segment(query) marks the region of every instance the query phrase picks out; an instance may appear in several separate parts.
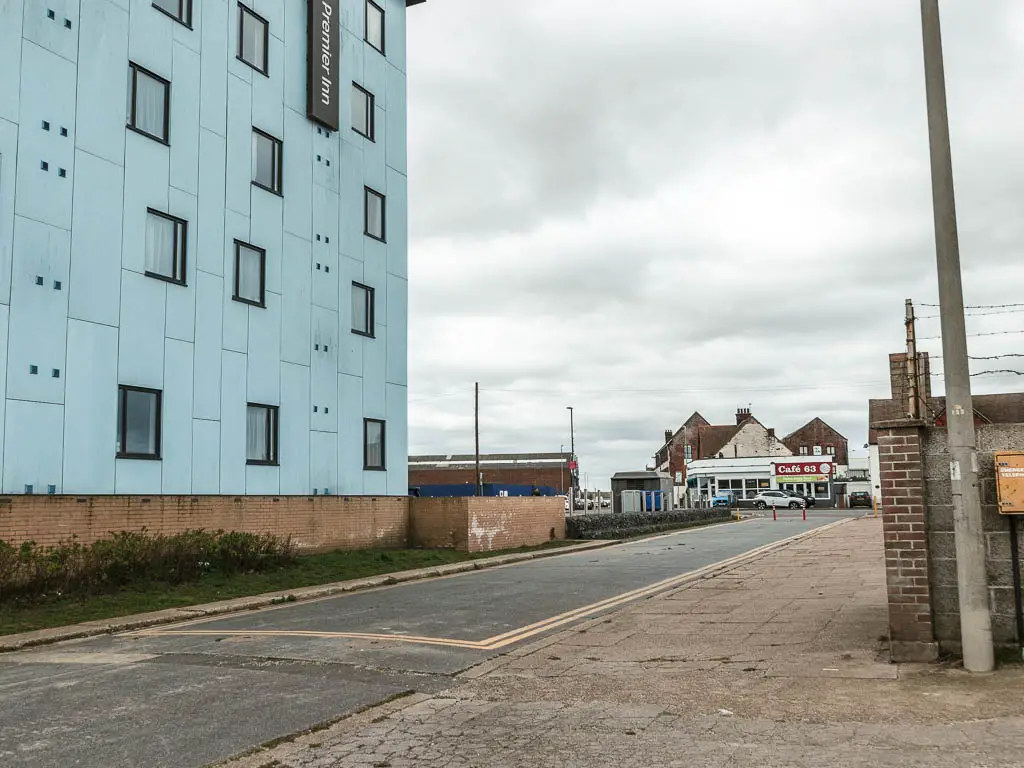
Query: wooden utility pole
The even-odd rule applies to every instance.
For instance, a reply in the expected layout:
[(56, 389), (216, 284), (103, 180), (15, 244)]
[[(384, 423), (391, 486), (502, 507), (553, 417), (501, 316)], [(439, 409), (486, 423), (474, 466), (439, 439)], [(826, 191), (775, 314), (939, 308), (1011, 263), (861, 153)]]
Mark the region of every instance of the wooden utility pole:
[(480, 447), (479, 424), (479, 382), (475, 383), (474, 408), (475, 455), (475, 496), (482, 496), (480, 465)]

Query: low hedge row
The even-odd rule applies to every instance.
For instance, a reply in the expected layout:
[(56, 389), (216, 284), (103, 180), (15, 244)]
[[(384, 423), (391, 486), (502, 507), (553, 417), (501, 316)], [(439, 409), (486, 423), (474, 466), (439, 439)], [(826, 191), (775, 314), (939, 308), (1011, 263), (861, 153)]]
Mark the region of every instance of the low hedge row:
[(297, 554), (291, 540), (268, 535), (238, 532), (191, 530), (173, 536), (148, 534), (144, 532), (121, 532), (87, 546), (75, 541), (44, 547), (30, 541), (17, 546), (0, 540), (0, 603), (37, 601), (45, 598), (71, 595), (84, 596), (104, 593), (134, 583), (156, 582), (174, 584), (195, 581), (208, 572), (227, 574), (267, 570), (294, 562)]
[(701, 525), (730, 519), (732, 511), (724, 508), (711, 508), (691, 510), (677, 510), (650, 513), (602, 514), (566, 517), (566, 537), (570, 539), (614, 539), (649, 534)]

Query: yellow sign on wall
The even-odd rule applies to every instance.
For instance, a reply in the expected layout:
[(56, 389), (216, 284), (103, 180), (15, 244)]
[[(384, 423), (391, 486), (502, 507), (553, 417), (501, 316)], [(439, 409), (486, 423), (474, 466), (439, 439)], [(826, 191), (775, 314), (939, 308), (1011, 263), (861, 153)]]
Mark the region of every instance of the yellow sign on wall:
[(999, 510), (1001, 514), (1024, 514), (1024, 452), (998, 453), (994, 456), (996, 473)]

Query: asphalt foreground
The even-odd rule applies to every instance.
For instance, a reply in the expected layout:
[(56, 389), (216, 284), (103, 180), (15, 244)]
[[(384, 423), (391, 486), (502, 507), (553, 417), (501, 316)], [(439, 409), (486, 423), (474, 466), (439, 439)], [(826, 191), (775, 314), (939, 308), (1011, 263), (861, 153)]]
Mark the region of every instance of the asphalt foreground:
[[(235, 768), (280, 766), (787, 765), (1024, 766), (1024, 674), (1018, 669), (979, 679), (953, 669), (895, 667), (884, 662), (885, 598), (879, 521), (858, 519), (828, 529), (835, 516), (811, 519), (762, 520), (674, 534), (610, 548), (307, 603), (0, 656), (0, 766), (199, 766), (325, 721), (336, 723), (241, 758)], [(813, 528), (822, 532), (724, 566), (708, 566)]]

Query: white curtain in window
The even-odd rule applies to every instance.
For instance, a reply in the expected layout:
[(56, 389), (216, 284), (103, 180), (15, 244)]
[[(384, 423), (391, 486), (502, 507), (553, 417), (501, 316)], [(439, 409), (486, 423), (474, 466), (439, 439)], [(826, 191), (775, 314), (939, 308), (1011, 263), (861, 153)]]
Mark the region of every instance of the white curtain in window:
[(238, 265), (238, 297), (257, 302), (262, 302), (262, 258), (260, 252), (243, 246), (239, 246)]
[(253, 133), (253, 180), (266, 187), (273, 189), (275, 185), (274, 143), (269, 138), (257, 133)]
[(175, 253), (174, 238), (176, 225), (173, 221), (149, 212), (147, 217), (145, 263), (145, 269), (150, 272), (169, 277), (176, 277), (174, 269), (174, 259)]
[(384, 199), (376, 193), (366, 190), (366, 227), (368, 233), (378, 238), (383, 238), (384, 234), (383, 213)]
[(367, 317), (368, 292), (362, 286), (352, 285), (352, 329), (360, 332), (367, 333), (369, 332)]
[(352, 124), (355, 129), (365, 135), (369, 135), (369, 98), (367, 94), (357, 86), (353, 85), (352, 90)]
[(376, 468), (384, 466), (383, 455), (383, 424), (375, 421), (367, 421), (366, 427), (365, 465), (368, 467)]
[(247, 410), (247, 459), (253, 461), (268, 461), (270, 458), (268, 454), (268, 432), (269, 428), (268, 409), (258, 406), (248, 405)]
[(135, 107), (135, 127), (140, 130), (150, 135), (165, 139), (165, 102), (167, 85), (140, 71), (136, 71)]
[(125, 394), (126, 441), (125, 452), (131, 454), (155, 455), (156, 451), (157, 397), (152, 393), (133, 391), (129, 390)]
[(241, 10), (243, 19), (242, 29), (243, 37), (242, 50), (244, 60), (262, 70), (266, 70), (266, 56), (264, 23), (248, 13)]

